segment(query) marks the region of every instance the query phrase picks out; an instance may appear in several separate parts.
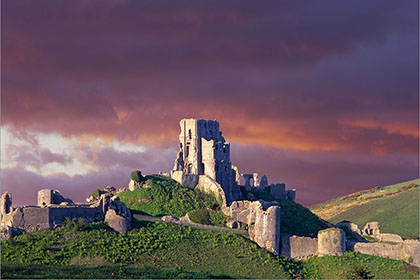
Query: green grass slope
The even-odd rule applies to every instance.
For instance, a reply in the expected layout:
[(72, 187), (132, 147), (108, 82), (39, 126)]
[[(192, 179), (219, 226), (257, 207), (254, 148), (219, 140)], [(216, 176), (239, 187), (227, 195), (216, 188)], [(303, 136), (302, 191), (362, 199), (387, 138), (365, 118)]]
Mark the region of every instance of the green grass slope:
[(419, 179), (384, 187), (376, 187), (372, 189), (355, 193), (317, 205), (312, 208), (313, 212), (333, 223), (339, 222), (343, 220), (347, 220), (356, 224), (362, 229), (366, 223), (372, 221), (378, 221), (381, 226), (381, 232), (398, 234), (405, 238), (419, 238), (419, 188), (420, 180)]
[(394, 196), (375, 200), (371, 202), (352, 208), (331, 218), (329, 222), (336, 223), (343, 220), (349, 220), (358, 225), (362, 229), (367, 222), (374, 221), (379, 221), (381, 228), (381, 232), (386, 233), (393, 233), (398, 234), (404, 238), (419, 238), (419, 189), (413, 189), (408, 191), (399, 193)]
[(161, 278), (320, 278), (350, 278), (362, 271), (366, 271), (378, 278), (386, 279), (393, 278), (418, 278), (418, 273), (408, 271), (403, 262), (351, 253), (343, 257), (326, 257), (314, 258), (304, 261), (291, 260), (273, 255), (262, 250), (254, 243), (240, 235), (195, 229), (190, 227), (163, 223), (143, 222), (136, 222), (133, 229), (127, 234), (118, 234), (112, 231), (102, 223), (78, 226), (73, 225), (51, 230), (46, 230), (18, 236), (8, 240), (1, 240), (1, 278)]
[(124, 192), (119, 194), (120, 200), (124, 202), (129, 209), (154, 216), (172, 215), (180, 217), (192, 210), (199, 209), (213, 209), (219, 206), (214, 196), (195, 189), (194, 190), (182, 187), (173, 179), (159, 175), (149, 175), (145, 177), (145, 185), (149, 186), (146, 188), (137, 188), (136, 190)]

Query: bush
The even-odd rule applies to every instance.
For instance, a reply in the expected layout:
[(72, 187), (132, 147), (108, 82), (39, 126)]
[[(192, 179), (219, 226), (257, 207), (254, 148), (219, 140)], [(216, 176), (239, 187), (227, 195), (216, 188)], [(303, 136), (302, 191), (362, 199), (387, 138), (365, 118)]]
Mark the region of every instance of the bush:
[(33, 240), (33, 237), (31, 233), (26, 233), (23, 238), (25, 242), (29, 242)]
[(64, 220), (64, 225), (66, 229), (66, 230), (75, 232), (76, 231), (82, 231), (88, 228), (89, 223), (86, 222), (84, 218), (77, 219), (79, 220), (73, 219), (73, 220), (67, 217)]
[(191, 221), (197, 223), (206, 225), (210, 225), (210, 218), (209, 211), (206, 209), (197, 209), (199, 210), (194, 210), (189, 212), (188, 214)]
[(212, 225), (223, 226), (226, 224), (226, 216), (220, 211), (210, 211), (209, 214), (209, 220)]
[(360, 267), (355, 267), (353, 272), (351, 273), (350, 278), (353, 279), (372, 279), (376, 276), (373, 273), (369, 272), (367, 268), (362, 266)]
[(100, 190), (99, 189), (95, 189), (92, 194), (93, 197), (98, 198), (99, 198), (100, 194)]
[(137, 170), (136, 171), (132, 171), (130, 175), (131, 179), (137, 182), (138, 183), (142, 182), (144, 181), (144, 177), (142, 176), (141, 171)]

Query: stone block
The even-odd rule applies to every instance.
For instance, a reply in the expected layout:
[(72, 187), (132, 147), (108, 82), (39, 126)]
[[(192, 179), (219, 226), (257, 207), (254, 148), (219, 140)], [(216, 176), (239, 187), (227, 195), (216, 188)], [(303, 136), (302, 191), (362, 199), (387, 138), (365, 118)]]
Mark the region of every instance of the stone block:
[(270, 252), (278, 255), (280, 252), (280, 206), (272, 206), (264, 211), (261, 206), (254, 210), (255, 216), (255, 223), (250, 225), (249, 230), (250, 239), (256, 242), (260, 247), (265, 249)]
[(344, 231), (338, 228), (327, 228), (329, 229), (322, 230), (318, 232), (318, 249), (317, 254), (320, 256), (327, 255), (331, 255), (342, 256), (346, 250), (345, 235)]
[(380, 226), (378, 222), (368, 222), (363, 229), (362, 234), (363, 232), (363, 235), (371, 236), (372, 235), (379, 235), (380, 233)]
[(382, 242), (394, 242), (399, 243), (403, 242), (403, 240), (400, 236), (396, 234), (386, 233), (381, 233), (379, 236), (379, 241)]
[(317, 238), (313, 238), (301, 236), (283, 235), (282, 233), (281, 240), (281, 256), (298, 259), (305, 259), (309, 257), (317, 255), (318, 243)]
[(38, 191), (38, 206), (47, 206), (53, 204), (53, 190), (49, 189), (42, 189)]
[(114, 209), (109, 209), (106, 214), (105, 217), (105, 223), (107, 223), (109, 227), (120, 233), (127, 233), (130, 228), (129, 227), (127, 224), (125, 217), (119, 216)]

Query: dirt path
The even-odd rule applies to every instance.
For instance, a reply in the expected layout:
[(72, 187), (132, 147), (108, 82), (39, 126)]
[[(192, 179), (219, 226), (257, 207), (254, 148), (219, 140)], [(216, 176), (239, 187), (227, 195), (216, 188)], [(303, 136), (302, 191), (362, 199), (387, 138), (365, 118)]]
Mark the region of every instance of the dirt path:
[[(231, 232), (237, 234), (246, 235), (246, 237), (249, 233), (245, 230), (234, 229), (222, 227), (213, 226), (209, 225), (204, 225), (192, 223), (183, 222), (181, 223), (177, 223), (179, 224), (192, 227), (195, 228), (204, 229), (222, 232)], [(145, 215), (134, 214), (133, 217), (138, 220), (142, 221), (146, 221), (157, 222), (157, 221), (164, 222), (159, 218), (161, 217), (156, 217)]]

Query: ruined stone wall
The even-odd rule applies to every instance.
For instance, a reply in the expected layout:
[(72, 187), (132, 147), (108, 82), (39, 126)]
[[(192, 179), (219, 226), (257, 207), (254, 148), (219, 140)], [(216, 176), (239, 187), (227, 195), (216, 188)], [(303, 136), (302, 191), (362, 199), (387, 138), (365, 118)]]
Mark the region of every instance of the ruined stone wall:
[(309, 237), (281, 234), (281, 251), (280, 255), (285, 257), (297, 259), (305, 259), (309, 257), (317, 255), (318, 245), (318, 239)]
[(100, 208), (84, 206), (71, 206), (69, 207), (49, 207), (49, 218), (50, 226), (53, 227), (63, 225), (65, 218), (75, 219), (79, 219), (83, 218), (88, 222), (100, 221), (104, 219), (104, 215)]
[(419, 242), (416, 240), (407, 240), (403, 242), (398, 244), (391, 244), (375, 242), (376, 243), (368, 242), (359, 242), (353, 243), (349, 245), (349, 249), (359, 253), (377, 256), (389, 258), (399, 260), (403, 260), (411, 264), (416, 266), (420, 266), (419, 259), (420, 258), (419, 251)]
[(43, 208), (36, 206), (26, 206), (24, 207), (19, 207), (14, 209), (8, 214), (2, 216), (2, 226), (7, 226), (14, 227), (28, 231), (32, 231), (42, 229), (50, 228), (49, 212), (48, 208)]
[[(256, 242), (260, 247), (265, 249), (273, 253), (278, 255), (280, 252), (280, 206), (273, 205), (264, 210), (261, 205), (254, 207), (255, 211), (251, 211), (251, 215), (253, 214), (255, 215), (250, 217), (249, 231), (250, 239)], [(252, 220), (255, 219), (255, 223), (253, 225)]]
[(279, 183), (277, 184), (271, 184), (270, 187), (270, 194), (277, 199), (285, 199), (286, 196), (285, 185), (284, 183)]
[(263, 201), (252, 201), (244, 200), (242, 201), (235, 201), (228, 207), (222, 209), (223, 213), (231, 217), (230, 225), (234, 225), (247, 224), (250, 239), (256, 242), (261, 247), (275, 254), (280, 254), (280, 206), (275, 202), (272, 203)]
[(202, 139), (202, 161), (204, 165), (204, 175), (206, 175), (211, 178), (211, 179), (216, 180), (216, 163), (214, 157), (214, 140), (210, 140)]
[[(206, 175), (218, 183), (223, 189), (226, 196), (226, 200), (230, 202), (239, 198), (240, 190), (232, 190), (235, 185), (236, 174), (232, 167), (230, 159), (230, 144), (226, 142), (219, 129), (219, 125), (218, 121), (208, 120), (184, 119), (180, 121), (181, 132), (179, 136), (180, 146), (180, 150), (174, 164), (174, 168), (171, 172), (171, 177), (185, 186), (191, 187), (195, 187), (195, 184), (191, 182), (192, 175), (200, 176)], [(195, 179), (198, 181), (198, 177)]]
[(197, 188), (207, 193), (209, 193), (214, 194), (218, 202), (222, 204), (222, 208), (227, 206), (226, 195), (222, 187), (215, 181), (209, 177), (205, 175), (201, 175), (199, 176), (198, 177), (198, 181)]
[[(88, 222), (99, 221), (104, 220), (105, 215), (111, 210), (115, 212), (109, 220), (105, 220), (114, 230), (121, 232), (125, 232), (130, 229), (131, 219), (131, 213), (126, 207), (124, 203), (120, 202), (118, 197), (104, 193), (99, 200), (92, 204), (87, 205), (81, 204), (69, 204), (70, 199), (64, 198), (58, 191), (48, 190), (43, 190), (39, 192), (39, 201), (43, 206), (27, 206), (12, 208), (11, 193), (4, 193), (1, 198), (1, 226), (8, 229), (8, 231), (15, 230), (15, 232), (20, 232), (25, 231), (29, 232), (42, 229), (52, 228), (63, 225), (66, 218), (73, 219), (84, 219)], [(59, 204), (54, 204), (46, 205), (46, 202), (58, 202), (63, 201)], [(124, 227), (117, 227), (120, 221), (124, 221)]]
[(331, 255), (342, 256), (346, 249), (346, 243), (345, 234), (342, 229), (334, 228), (328, 228), (318, 232), (318, 250), (317, 254), (320, 256), (327, 255)]

